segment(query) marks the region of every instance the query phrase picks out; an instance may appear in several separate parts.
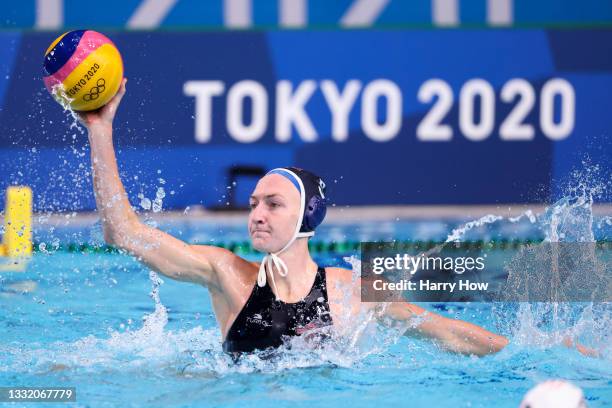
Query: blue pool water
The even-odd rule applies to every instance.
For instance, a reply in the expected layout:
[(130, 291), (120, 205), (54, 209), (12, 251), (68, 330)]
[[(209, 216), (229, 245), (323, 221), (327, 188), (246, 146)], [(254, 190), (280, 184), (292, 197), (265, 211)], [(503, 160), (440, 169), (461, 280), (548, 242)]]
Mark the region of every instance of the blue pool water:
[[(263, 360), (253, 355), (236, 364), (221, 350), (220, 337), (206, 288), (159, 278), (128, 256), (119, 254), (73, 253), (54, 249), (61, 243), (99, 241), (98, 227), (52, 229), (42, 228), (37, 231), (37, 242), (42, 243), (25, 273), (0, 273), (0, 386), (72, 386), (77, 388), (77, 406), (279, 406), (304, 407), (337, 406), (366, 407), (395, 405), (417, 407), (517, 407), (526, 391), (537, 383), (550, 378), (564, 378), (583, 388), (590, 407), (612, 407), (612, 351), (610, 327), (612, 316), (610, 304), (523, 304), (501, 305), (486, 303), (423, 304), (427, 309), (475, 323), (510, 337), (512, 343), (498, 354), (480, 358), (449, 354), (428, 341), (410, 339), (393, 330), (381, 327), (365, 318), (355, 324), (361, 328), (348, 340), (341, 339), (322, 350), (293, 347), (274, 360)], [(418, 221), (392, 220), (385, 222), (352, 222), (323, 227), (317, 237), (322, 241), (384, 239), (445, 239), (469, 220), (440, 220)], [(491, 218), (470, 230), (457, 232), (460, 239), (551, 237), (550, 221), (542, 215), (513, 222)], [(243, 226), (177, 221), (160, 226), (191, 242), (215, 242), (247, 239)], [(561, 203), (557, 218), (587, 226), (592, 239), (610, 240), (611, 218), (582, 219), (575, 203)], [(563, 336), (568, 333), (601, 352), (600, 358), (588, 358), (561, 345)], [(355, 253), (326, 253), (316, 256), (318, 264), (351, 266)], [(557, 237), (565, 224), (555, 223)]]

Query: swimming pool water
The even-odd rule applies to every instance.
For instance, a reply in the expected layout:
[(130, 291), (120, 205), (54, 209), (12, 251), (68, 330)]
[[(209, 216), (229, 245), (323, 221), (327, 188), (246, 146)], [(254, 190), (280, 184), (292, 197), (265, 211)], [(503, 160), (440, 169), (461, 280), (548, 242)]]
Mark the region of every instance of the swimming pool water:
[[(499, 353), (481, 358), (449, 354), (430, 342), (407, 338), (372, 323), (352, 344), (341, 342), (322, 352), (295, 347), (278, 358), (264, 361), (253, 355), (236, 364), (221, 350), (220, 336), (206, 288), (158, 278), (128, 256), (119, 254), (73, 253), (52, 250), (53, 245), (36, 254), (25, 273), (0, 273), (0, 333), (0, 384), (4, 386), (74, 386), (77, 390), (77, 406), (289, 406), (296, 407), (340, 406), (363, 407), (395, 405), (417, 407), (517, 407), (524, 393), (537, 383), (550, 378), (564, 378), (583, 388), (590, 407), (612, 406), (612, 355), (609, 325), (611, 316), (609, 304), (563, 304), (565, 324), (583, 343), (600, 349), (602, 358), (588, 358), (561, 345), (561, 333), (551, 326), (550, 310), (542, 310), (540, 305), (501, 305), (481, 303), (426, 304), (425, 308), (484, 326), (490, 330), (510, 336), (511, 344)], [(349, 237), (376, 239), (435, 236), (444, 238), (461, 220), (415, 222), (359, 223), (330, 226), (320, 232), (319, 239), (331, 240)], [(184, 225), (179, 222), (161, 227), (182, 231), (185, 240), (203, 242), (212, 239), (244, 239), (247, 235), (236, 226)], [(94, 229), (38, 231), (38, 240), (86, 241), (100, 238)], [(497, 225), (473, 234), (478, 237), (531, 235), (539, 230), (528, 220), (526, 224)], [(326, 253), (315, 259), (322, 265), (348, 265), (343, 257), (351, 254)], [(592, 227), (599, 239), (609, 239), (608, 223), (602, 222), (602, 227)]]

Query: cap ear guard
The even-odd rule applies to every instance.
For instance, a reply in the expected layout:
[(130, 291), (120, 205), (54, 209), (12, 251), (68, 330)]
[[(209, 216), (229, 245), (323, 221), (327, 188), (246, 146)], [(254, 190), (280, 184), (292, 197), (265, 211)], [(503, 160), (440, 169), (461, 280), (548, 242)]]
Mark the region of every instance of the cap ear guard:
[(301, 222), (299, 219), (299, 228), (296, 233), (298, 237), (309, 237), (314, 235), (314, 231), (322, 222), (326, 214), (327, 201), (325, 197), (326, 186), (322, 179), (314, 174), (305, 170), (294, 167), (289, 167), (285, 168), (277, 168), (270, 171), (266, 174), (278, 174), (288, 179), (296, 188), (300, 193), (301, 201)]
[(306, 206), (300, 232), (307, 232), (314, 231), (318, 225), (320, 225), (325, 217), (327, 208), (327, 200), (317, 195), (313, 195), (310, 199)]

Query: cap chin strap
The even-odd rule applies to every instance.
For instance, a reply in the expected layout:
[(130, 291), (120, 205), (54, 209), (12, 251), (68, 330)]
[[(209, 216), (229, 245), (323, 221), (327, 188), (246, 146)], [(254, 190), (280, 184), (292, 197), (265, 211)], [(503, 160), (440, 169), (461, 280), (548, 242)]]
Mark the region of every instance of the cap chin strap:
[(286, 277), (288, 273), (288, 268), (283, 260), (278, 256), (284, 251), (299, 237), (309, 237), (314, 235), (314, 232), (310, 232), (306, 233), (300, 233), (294, 236), (284, 248), (275, 253), (268, 253), (263, 259), (260, 265), (257, 282), (260, 287), (266, 286), (266, 267), (270, 273), (271, 282), (275, 292), (276, 300), (279, 300), (278, 293), (274, 278), (274, 271), (276, 270), (281, 277)]
[(276, 300), (279, 300), (278, 295), (278, 291), (275, 284), (274, 277), (274, 270), (276, 269), (281, 277), (286, 277), (288, 272), (288, 268), (283, 260), (278, 256), (291, 246), (297, 238), (306, 237), (310, 237), (314, 235), (314, 231), (308, 232), (300, 232), (301, 225), (303, 220), (305, 205), (305, 189), (302, 180), (293, 172), (287, 169), (280, 168), (270, 171), (273, 172), (280, 170), (289, 174), (297, 181), (300, 187), (300, 196), (301, 196), (299, 217), (292, 237), (286, 245), (280, 250), (274, 253), (268, 253), (263, 259), (260, 265), (257, 281), (259, 287), (264, 287), (266, 283), (266, 268), (268, 269), (271, 279), (275, 294)]

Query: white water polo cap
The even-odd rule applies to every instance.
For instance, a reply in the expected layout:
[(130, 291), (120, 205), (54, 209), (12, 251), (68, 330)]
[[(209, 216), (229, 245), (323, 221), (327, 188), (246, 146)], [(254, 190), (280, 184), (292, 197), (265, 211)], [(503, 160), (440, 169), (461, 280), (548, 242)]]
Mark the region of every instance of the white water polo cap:
[(325, 195), (325, 184), (319, 176), (305, 170), (294, 167), (287, 167), (285, 168), (276, 168), (268, 172), (266, 175), (275, 174), (281, 175), (290, 181), (300, 193), (300, 209), (294, 232), (291, 238), (282, 249), (274, 253), (268, 253), (263, 259), (260, 265), (258, 276), (258, 286), (263, 287), (266, 283), (266, 266), (268, 267), (272, 281), (274, 287), (274, 268), (283, 277), (287, 276), (287, 267), (283, 260), (278, 256), (293, 244), (296, 239), (302, 237), (310, 237), (314, 235), (314, 230), (323, 220), (326, 214), (327, 201)]
[(585, 408), (587, 407), (582, 390), (578, 387), (564, 380), (549, 380), (537, 385), (528, 392), (521, 403), (519, 408)]

